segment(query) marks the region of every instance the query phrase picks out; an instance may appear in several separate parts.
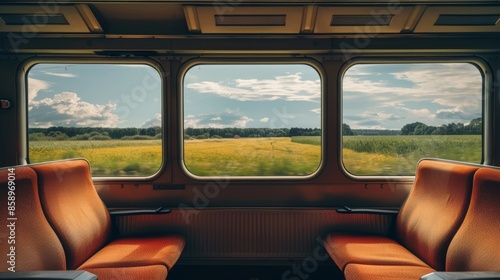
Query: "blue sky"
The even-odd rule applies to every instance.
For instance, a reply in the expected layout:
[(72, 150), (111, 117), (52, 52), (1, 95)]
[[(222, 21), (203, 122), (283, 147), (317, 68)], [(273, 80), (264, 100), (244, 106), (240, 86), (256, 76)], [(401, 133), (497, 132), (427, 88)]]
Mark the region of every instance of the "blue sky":
[(343, 122), (349, 124), (351, 128), (372, 129), (400, 129), (403, 125), (418, 121), (429, 125), (438, 126), (452, 122), (461, 123), (466, 123), (475, 118), (481, 117), (482, 107), (482, 75), (474, 65), (466, 63), (435, 63), (431, 64), (422, 63), (418, 64), (382, 64), (376, 65), (358, 64), (348, 69), (343, 78)]
[(70, 126), (75, 127), (145, 127), (160, 125), (161, 121), (161, 85), (159, 72), (147, 65), (103, 65), (89, 64), (71, 65), (49, 64), (38, 64), (31, 68), (28, 75), (28, 115), (30, 127)]
[(321, 83), (319, 73), (313, 68), (306, 65), (199, 65), (189, 69), (184, 80), (184, 109), (185, 127), (258, 127), (279, 128), (302, 127), (321, 128)]
[[(320, 77), (316, 70), (309, 65), (291, 64), (285, 65), (197, 65), (189, 69), (184, 79), (184, 99), (183, 106), (185, 127), (259, 127), (279, 128), (300, 127), (320, 128), (321, 124), (321, 84)], [(348, 69), (343, 78), (343, 122), (356, 129), (400, 129), (403, 125), (417, 121), (436, 126), (453, 122), (467, 123), (473, 119), (481, 116), (482, 76), (474, 65), (463, 63), (433, 64), (416, 64), (386, 64), (372, 65), (358, 64)], [(30, 127), (68, 126), (115, 127), (147, 127), (161, 124), (161, 86), (159, 73), (148, 65), (107, 65), (85, 64), (80, 65), (38, 64), (28, 72), (28, 106)]]

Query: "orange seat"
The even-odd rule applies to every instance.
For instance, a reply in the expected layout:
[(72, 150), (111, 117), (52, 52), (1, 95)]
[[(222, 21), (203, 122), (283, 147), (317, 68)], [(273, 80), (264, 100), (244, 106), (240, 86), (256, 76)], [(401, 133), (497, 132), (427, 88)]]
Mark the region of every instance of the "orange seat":
[[(59, 237), (66, 254), (67, 269), (83, 269), (95, 274), (101, 279), (117, 279), (115, 273), (125, 273), (131, 279), (143, 279), (144, 275), (148, 275), (148, 279), (165, 279), (168, 271), (179, 258), (185, 243), (184, 238), (176, 236), (129, 237), (115, 240), (111, 232), (111, 219), (107, 209), (99, 197), (93, 185), (88, 162), (82, 159), (47, 163), (32, 166), (39, 178), (40, 198), (46, 217)], [(148, 269), (152, 270), (145, 274)]]
[(95, 268), (85, 269), (89, 272), (99, 276), (98, 280), (105, 279), (165, 279), (167, 276), (167, 268), (162, 265), (152, 265), (150, 266), (126, 267), (102, 268)]
[(348, 234), (330, 234), (325, 241), (325, 246), (329, 254), (334, 260), (338, 267), (344, 270), (347, 265), (352, 263), (359, 264), (388, 265), (423, 266), (428, 266), (424, 262), (399, 243), (391, 238), (379, 236), (368, 236)]
[[(388, 266), (385, 270), (391, 270), (390, 266), (407, 266), (416, 267), (411, 271), (419, 271), (423, 267), (422, 271), (444, 270), (446, 253), (448, 246), (463, 220), (470, 200), (473, 176), (479, 167), (455, 162), (427, 159), (419, 162), (413, 188), (398, 215), (396, 222), (396, 231), (397, 239), (379, 236), (367, 236), (338, 233), (330, 234), (325, 240), (325, 247), (336, 264), (343, 270), (350, 266), (349, 274), (344, 271), (347, 279), (372, 279), (371, 274), (371, 266), (379, 267)], [(367, 266), (354, 266), (349, 264), (358, 264)], [(360, 277), (362, 273), (367, 273), (364, 277)], [(358, 275), (355, 277), (349, 278), (350, 275)]]
[(471, 201), (467, 213), (463, 222), (450, 244), (446, 258), (446, 271), (500, 271), (500, 247), (498, 239), (500, 231), (500, 169), (489, 168), (481, 168), (475, 173)]
[[(2, 237), (0, 241), (0, 251), (7, 260), (0, 262), (0, 271), (5, 272), (11, 271), (48, 270), (62, 270), (66, 269), (66, 262), (63, 248), (53, 229), (50, 226), (43, 213), (39, 198), (37, 179), (37, 175), (31, 168), (24, 166), (15, 167), (0, 169), (0, 204), (2, 208), (0, 211), (0, 220), (10, 226), (2, 225)], [(9, 201), (13, 207), (8, 211)], [(10, 193), (9, 200), (9, 191), (14, 193)]]
[(394, 265), (376, 265), (356, 264), (352, 263), (347, 265), (344, 271), (345, 277), (347, 279), (357, 279), (380, 280), (418, 280), (422, 276), (434, 272), (434, 270), (427, 266), (416, 266)]

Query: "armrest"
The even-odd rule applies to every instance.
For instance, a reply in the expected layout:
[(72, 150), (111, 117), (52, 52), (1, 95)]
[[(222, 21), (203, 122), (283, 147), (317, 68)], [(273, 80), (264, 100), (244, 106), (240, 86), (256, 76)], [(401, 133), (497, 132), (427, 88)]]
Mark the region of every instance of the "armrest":
[(114, 217), (121, 216), (140, 215), (149, 214), (167, 214), (171, 212), (171, 209), (168, 209), (161, 207), (158, 208), (153, 210), (123, 210), (111, 211), (109, 212), (110, 216)]
[(365, 213), (372, 214), (380, 214), (393, 215), (397, 215), (399, 211), (397, 210), (377, 209), (354, 208), (346, 207), (348, 206), (343, 206), (343, 208), (338, 208), (335, 210), (339, 213), (358, 213), (367, 214)]
[(30, 280), (34, 279), (49, 280), (98, 280), (97, 276), (93, 274), (86, 271), (27, 271), (25, 272), (0, 272), (0, 279), (14, 279), (18, 280), (23, 279)]
[(466, 272), (435, 272), (425, 275), (420, 278), (422, 280), (467, 280), (500, 279), (500, 272), (490, 272), (482, 271), (474, 272), (468, 271)]

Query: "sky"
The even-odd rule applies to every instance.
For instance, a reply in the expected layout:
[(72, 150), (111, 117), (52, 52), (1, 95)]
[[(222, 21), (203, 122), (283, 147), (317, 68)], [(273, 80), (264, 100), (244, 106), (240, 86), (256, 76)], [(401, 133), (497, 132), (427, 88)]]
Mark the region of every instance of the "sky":
[[(227, 127), (250, 128), (287, 128), (294, 127), (321, 128), (321, 102), (322, 82), (317, 70), (308, 65), (301, 64), (205, 65), (201, 64), (189, 69), (183, 79), (183, 101), (184, 127), (201, 128), (206, 127), (223, 128)], [(420, 63), (416, 64), (356, 64), (348, 69), (342, 79), (342, 110), (343, 122), (349, 124), (352, 129), (399, 129), (406, 124), (418, 121), (436, 126), (453, 122), (467, 123), (474, 118), (481, 117), (482, 99), (482, 75), (476, 67), (467, 63), (436, 64)], [(70, 126), (77, 127), (148, 127), (161, 125), (162, 88), (160, 74), (148, 65), (46, 64), (37, 64), (28, 72), (28, 118), (30, 127)]]
[(30, 127), (45, 127), (56, 126), (79, 127), (149, 127), (161, 124), (161, 92), (162, 88), (160, 75), (155, 69), (148, 65), (87, 64), (74, 65), (68, 64), (37, 64), (28, 71), (28, 119)]
[(321, 80), (317, 71), (309, 65), (198, 65), (189, 69), (184, 79), (184, 126), (196, 128), (207, 127), (217, 127), (221, 128), (230, 127), (278, 128), (302, 127), (321, 128)]
[(437, 126), (454, 122), (467, 124), (473, 119), (482, 117), (482, 91), (483, 79), (481, 73), (474, 65), (467, 63), (456, 63), (436, 64), (421, 63), (419, 64), (380, 64), (376, 65), (358, 64), (348, 69), (343, 78), (343, 122), (349, 124), (352, 129), (399, 129), (406, 124), (419, 121), (428, 125)]

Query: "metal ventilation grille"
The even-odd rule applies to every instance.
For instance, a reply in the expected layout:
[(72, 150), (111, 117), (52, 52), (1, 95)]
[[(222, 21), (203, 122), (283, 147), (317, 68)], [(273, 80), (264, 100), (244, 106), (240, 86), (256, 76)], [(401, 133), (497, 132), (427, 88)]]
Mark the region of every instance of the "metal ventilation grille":
[(304, 9), (302, 6), (248, 6), (238, 5), (222, 11), (218, 6), (183, 6), (184, 10), (186, 21), (191, 32), (200, 32), (204, 34), (222, 34), (226, 33), (233, 34), (277, 34), (281, 33), (294, 34), (300, 34)]
[(319, 6), (316, 15), (316, 20), (314, 29), (314, 33), (337, 34), (363, 34), (400, 33), (405, 28), (411, 28), (406, 25), (411, 25), (412, 22), (407, 23), (410, 17), (415, 22), (417, 17), (413, 15), (414, 11), (419, 9), (411, 6), (406, 6), (402, 5), (397, 7), (397, 11), (383, 6)]
[(386, 15), (377, 15), (376, 17), (371, 15), (333, 15), (330, 26), (389, 26), (393, 18), (393, 15), (388, 14)]
[(498, 23), (500, 19), (500, 15), (440, 15), (434, 25), (439, 26), (494, 26)]
[(179, 210), (175, 210), (169, 215), (152, 215), (119, 217), (116, 221), (119, 232), (123, 235), (130, 235), (148, 232), (181, 232), (186, 238), (186, 246), (183, 253), (183, 258), (231, 258), (250, 259), (254, 258), (265, 259), (300, 259), (311, 255), (315, 248), (320, 244), (325, 233), (337, 230), (375, 233), (385, 235), (392, 224), (392, 218), (384, 215), (362, 214), (339, 214), (335, 210), (267, 209), (237, 209)]
[(217, 26), (286, 26), (286, 15), (215, 15), (215, 22)]
[(36, 37), (46, 33), (88, 33), (93, 32), (97, 33), (102, 32), (101, 26), (88, 6), (84, 4), (70, 5), (63, 5), (53, 6), (41, 4), (37, 5), (2, 5), (0, 9), (0, 32), (25, 32), (27, 31), (36, 33)]
[(500, 16), (500, 5), (494, 6), (429, 6), (425, 8), (425, 11), (415, 28), (414, 33), (467, 33), (490, 32), (500, 32), (500, 26), (499, 22)]
[(27, 24), (34, 25), (38, 24), (63, 25), (67, 25), (69, 24), (65, 17), (61, 14), (49, 14), (41, 16), (36, 14), (0, 14), (0, 17), (6, 25), (23, 25)]

